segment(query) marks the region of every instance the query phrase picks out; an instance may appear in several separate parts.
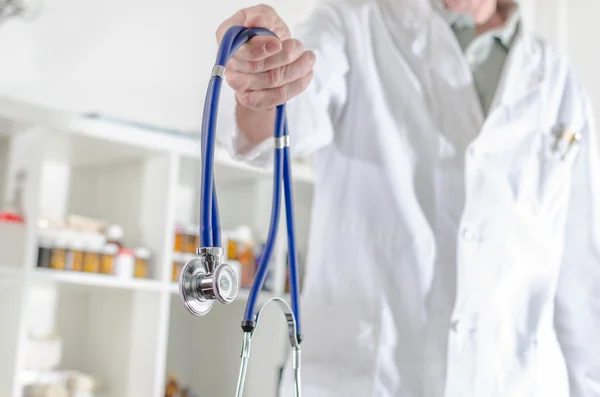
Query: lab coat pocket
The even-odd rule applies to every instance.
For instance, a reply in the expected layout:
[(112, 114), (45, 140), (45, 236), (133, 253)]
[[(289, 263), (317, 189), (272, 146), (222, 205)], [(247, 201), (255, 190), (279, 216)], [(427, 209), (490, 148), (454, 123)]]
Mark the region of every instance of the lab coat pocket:
[(577, 143), (572, 144), (572, 146), (567, 148), (561, 147), (556, 148), (556, 137), (549, 133), (543, 133), (539, 135), (538, 158), (537, 162), (539, 166), (537, 174), (537, 196), (539, 209), (542, 213), (553, 214), (566, 200), (570, 191), (571, 173), (573, 163), (578, 153), (579, 147)]

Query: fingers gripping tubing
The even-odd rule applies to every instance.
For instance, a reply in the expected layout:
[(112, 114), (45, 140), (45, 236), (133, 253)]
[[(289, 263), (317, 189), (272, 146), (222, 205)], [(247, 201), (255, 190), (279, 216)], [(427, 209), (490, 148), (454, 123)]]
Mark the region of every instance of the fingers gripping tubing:
[[(271, 31), (261, 28), (248, 28), (241, 26), (232, 26), (224, 35), (219, 47), (214, 71), (208, 87), (204, 108), (201, 136), (202, 142), (202, 159), (203, 163), (201, 179), (200, 227), (201, 247), (217, 247), (221, 246), (220, 225), (214, 178), (214, 159), (218, 108), (223, 78), (222, 72), (233, 54), (244, 44), (257, 35), (277, 37)], [(274, 163), (273, 202), (269, 233), (249, 296), (244, 317), (243, 328), (254, 328), (257, 299), (264, 283), (275, 242), (279, 220), (281, 191), (283, 190), (285, 195), (286, 214), (288, 235), (291, 294), (293, 313), (296, 319), (297, 335), (301, 335), (299, 306), (298, 302), (299, 288), (294, 232), (291, 171), (289, 147), (285, 146), (275, 148)], [(288, 135), (284, 104), (277, 106), (274, 133), (275, 140)]]

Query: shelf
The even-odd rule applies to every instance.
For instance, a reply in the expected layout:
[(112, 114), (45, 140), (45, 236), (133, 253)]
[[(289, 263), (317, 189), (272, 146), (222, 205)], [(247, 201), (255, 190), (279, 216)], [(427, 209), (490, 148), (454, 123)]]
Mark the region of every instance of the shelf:
[(115, 276), (98, 274), (91, 274), (67, 271), (48, 269), (36, 268), (34, 272), (34, 278), (38, 280), (50, 281), (78, 286), (92, 286), (106, 288), (113, 288), (138, 291), (161, 291), (162, 285), (159, 281), (142, 279), (121, 279)]
[[(56, 371), (80, 371), (95, 377), (104, 388), (101, 395), (108, 397), (158, 395), (163, 386), (158, 371), (156, 376), (150, 377), (160, 361), (164, 330), (150, 325), (159, 323), (165, 314), (164, 296), (150, 291), (139, 291), (137, 287), (146, 283), (135, 283), (127, 287), (136, 288), (135, 292), (102, 288), (89, 288), (89, 285), (77, 284), (77, 288), (64, 288), (58, 285), (34, 285), (30, 288), (26, 315), (27, 335), (34, 335), (29, 331), (35, 329), (37, 334), (50, 332), (61, 340), (61, 359)], [(80, 275), (76, 277), (55, 277), (69, 275), (41, 271), (45, 279), (70, 282), (99, 284), (104, 287), (108, 283), (96, 281), (108, 277)], [(35, 359), (23, 361), (23, 366), (19, 371), (21, 385), (30, 383), (31, 379), (39, 365)], [(28, 345), (26, 339), (24, 347)]]
[[(74, 117), (62, 122), (62, 128), (75, 135), (74, 144), (76, 148), (74, 161), (76, 165), (107, 163), (156, 155), (161, 153), (168, 153), (177, 154), (191, 159), (200, 160), (201, 156), (199, 137), (194, 135), (186, 136), (154, 131), (131, 125), (98, 119), (82, 117)], [(272, 170), (254, 167), (232, 158), (224, 148), (218, 147), (215, 150), (215, 161), (217, 177), (229, 180), (272, 175)], [(294, 163), (292, 167), (292, 177), (295, 182), (314, 183), (314, 175), (312, 169), (306, 164)]]
[[(194, 159), (200, 159), (200, 141), (198, 135), (178, 134), (163, 132), (138, 125), (45, 108), (0, 96), (0, 117), (7, 121), (12, 120), (24, 121), (34, 125), (41, 124), (48, 129), (67, 132), (73, 135), (74, 156), (72, 157), (73, 165), (94, 165), (112, 163), (129, 159), (136, 159), (161, 154), (175, 154)], [(248, 173), (255, 176), (272, 174), (272, 170), (254, 167), (232, 158), (225, 149), (217, 147), (215, 153), (215, 165)], [(312, 168), (305, 164), (294, 164), (292, 173), (294, 181), (313, 184), (314, 176)]]
[[(199, 136), (155, 130), (152, 126), (135, 125), (42, 108), (3, 99), (0, 95), (0, 131), (11, 135), (0, 135), (0, 168), (10, 170), (0, 180), (0, 198), (7, 195), (17, 171), (24, 169), (27, 173), (27, 195), (36, 199), (26, 203), (25, 211), (32, 220), (40, 217), (62, 219), (70, 215), (83, 216), (122, 226), (125, 233), (123, 244), (127, 247), (147, 247), (153, 252), (148, 271), (151, 279), (122, 279), (117, 276), (36, 268), (36, 224), (31, 222), (19, 228), (0, 227), (0, 276), (0, 314), (12, 325), (0, 331), (0, 350), (7, 353), (0, 360), (0, 394), (21, 397), (23, 382), (27, 383), (28, 370), (37, 366), (25, 360), (31, 324), (51, 319), (53, 329), (63, 342), (63, 359), (57, 369), (81, 371), (96, 376), (108, 386), (106, 397), (128, 396), (163, 396), (166, 374), (172, 370), (180, 374), (183, 382), (208, 395), (220, 395), (232, 392), (237, 374), (229, 370), (238, 365), (241, 334), (240, 324), (249, 295), (246, 289), (240, 291), (232, 305), (215, 304), (209, 316), (199, 319), (189, 314), (179, 298), (177, 284), (171, 282), (175, 225), (195, 225), (199, 218), (199, 188), (201, 168)], [(257, 244), (266, 236), (271, 210), (272, 188), (272, 170), (253, 167), (233, 158), (222, 148), (215, 148), (215, 174), (223, 235), (240, 226), (249, 227)], [(257, 333), (255, 363), (249, 370), (248, 391), (253, 395), (274, 396), (278, 370), (282, 362), (286, 337), (286, 325), (276, 307), (268, 307), (263, 315), (264, 331)], [(297, 226), (299, 236), (305, 236), (314, 186), (312, 168), (305, 164), (293, 164), (294, 198), (298, 209)], [(273, 285), (282, 286), (284, 281), (285, 245), (282, 238), (273, 253)], [(263, 292), (258, 297), (257, 308), (278, 294)], [(55, 303), (42, 292), (55, 291)], [(302, 237), (297, 243), (300, 251), (307, 245)], [(285, 221), (282, 215), (281, 230), (285, 231)]]

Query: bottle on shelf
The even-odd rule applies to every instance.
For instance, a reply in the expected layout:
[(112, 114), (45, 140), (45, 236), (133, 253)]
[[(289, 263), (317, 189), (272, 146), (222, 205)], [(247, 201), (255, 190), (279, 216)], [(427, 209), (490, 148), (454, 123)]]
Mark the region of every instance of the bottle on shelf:
[(108, 227), (106, 231), (106, 242), (109, 244), (114, 244), (121, 248), (123, 247), (123, 243), (124, 233), (123, 229), (120, 225), (114, 224)]
[(74, 238), (71, 242), (68, 253), (68, 264), (67, 269), (75, 271), (82, 271), (85, 254), (85, 248), (84, 241), (80, 238)]
[(254, 276), (256, 272), (256, 262), (254, 258), (254, 254), (252, 251), (252, 246), (248, 243), (242, 245), (239, 257), (240, 264), (242, 265), (242, 288), (248, 288), (252, 287), (252, 283), (254, 280)]
[(198, 227), (195, 225), (187, 225), (185, 228), (185, 234), (186, 238), (183, 240), (185, 241), (184, 250), (185, 253), (195, 254), (197, 249), (200, 245), (200, 240)]
[(66, 240), (63, 236), (59, 234), (56, 239), (56, 241), (52, 250), (50, 258), (50, 268), (57, 270), (65, 270), (66, 266), (66, 262), (67, 246), (68, 242)]
[(238, 259), (238, 242), (231, 237), (231, 235), (226, 235), (226, 263), (230, 265), (235, 271), (238, 282), (238, 289), (241, 288), (242, 274), (242, 266)]
[(99, 273), (100, 269), (100, 253), (102, 249), (102, 246), (96, 243), (88, 245), (83, 257), (83, 271), (87, 273)]
[(241, 226), (237, 228), (236, 233), (235, 233), (239, 243), (238, 248), (238, 259), (242, 267), (241, 286), (243, 288), (250, 288), (254, 280), (256, 269), (256, 263), (253, 248), (252, 232), (250, 228), (245, 226)]
[(178, 380), (176, 376), (172, 374), (168, 374), (168, 380), (165, 389), (165, 394), (164, 392), (165, 397), (179, 397), (180, 391), (181, 390), (179, 384)]
[(171, 278), (173, 282), (178, 282), (180, 277), (181, 271), (186, 262), (186, 257), (182, 254), (178, 252), (177, 252), (173, 255), (172, 272)]
[(149, 268), (149, 260), (151, 255), (149, 250), (145, 248), (138, 248), (134, 250), (135, 263), (134, 268), (134, 278), (147, 278), (149, 271), (148, 266)]
[(115, 265), (116, 259), (119, 249), (119, 247), (115, 244), (106, 244), (103, 248), (100, 260), (101, 260), (100, 269), (100, 273), (105, 274), (114, 274), (115, 270)]
[(187, 244), (187, 238), (185, 238), (185, 229), (181, 224), (180, 226), (179, 224), (175, 226), (175, 231), (174, 242), (173, 251), (176, 252), (183, 252), (184, 242)]
[(37, 267), (48, 268), (50, 267), (50, 263), (53, 246), (53, 241), (51, 237), (41, 235), (38, 240), (38, 250), (37, 263)]
[(134, 273), (135, 259), (133, 250), (121, 248), (118, 253), (115, 265), (115, 273), (119, 278), (129, 279), (133, 277)]

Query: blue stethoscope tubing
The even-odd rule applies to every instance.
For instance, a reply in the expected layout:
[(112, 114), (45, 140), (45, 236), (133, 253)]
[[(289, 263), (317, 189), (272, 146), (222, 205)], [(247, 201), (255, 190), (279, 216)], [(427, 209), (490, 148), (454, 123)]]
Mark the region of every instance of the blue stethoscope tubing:
[[(289, 145), (275, 146), (274, 164), (273, 202), (269, 232), (250, 292), (241, 328), (246, 332), (252, 332), (256, 326), (255, 315), (258, 297), (266, 278), (270, 260), (275, 243), (279, 219), (282, 184), (284, 193), (288, 241), (290, 294), (292, 311), (295, 318), (296, 330), (299, 342), (302, 337), (299, 304), (299, 279), (295, 237), (291, 164)], [(213, 73), (207, 92), (202, 123), (202, 157), (203, 163), (201, 180), (200, 227), (201, 247), (221, 247), (221, 236), (219, 214), (214, 178), (214, 160), (218, 107), (223, 79), (221, 75)], [(218, 50), (216, 67), (225, 67), (233, 54), (244, 44), (256, 36), (277, 36), (272, 32), (263, 28), (247, 28), (243, 26), (233, 26), (224, 34)], [(276, 141), (288, 136), (285, 103), (276, 107), (274, 135)]]

